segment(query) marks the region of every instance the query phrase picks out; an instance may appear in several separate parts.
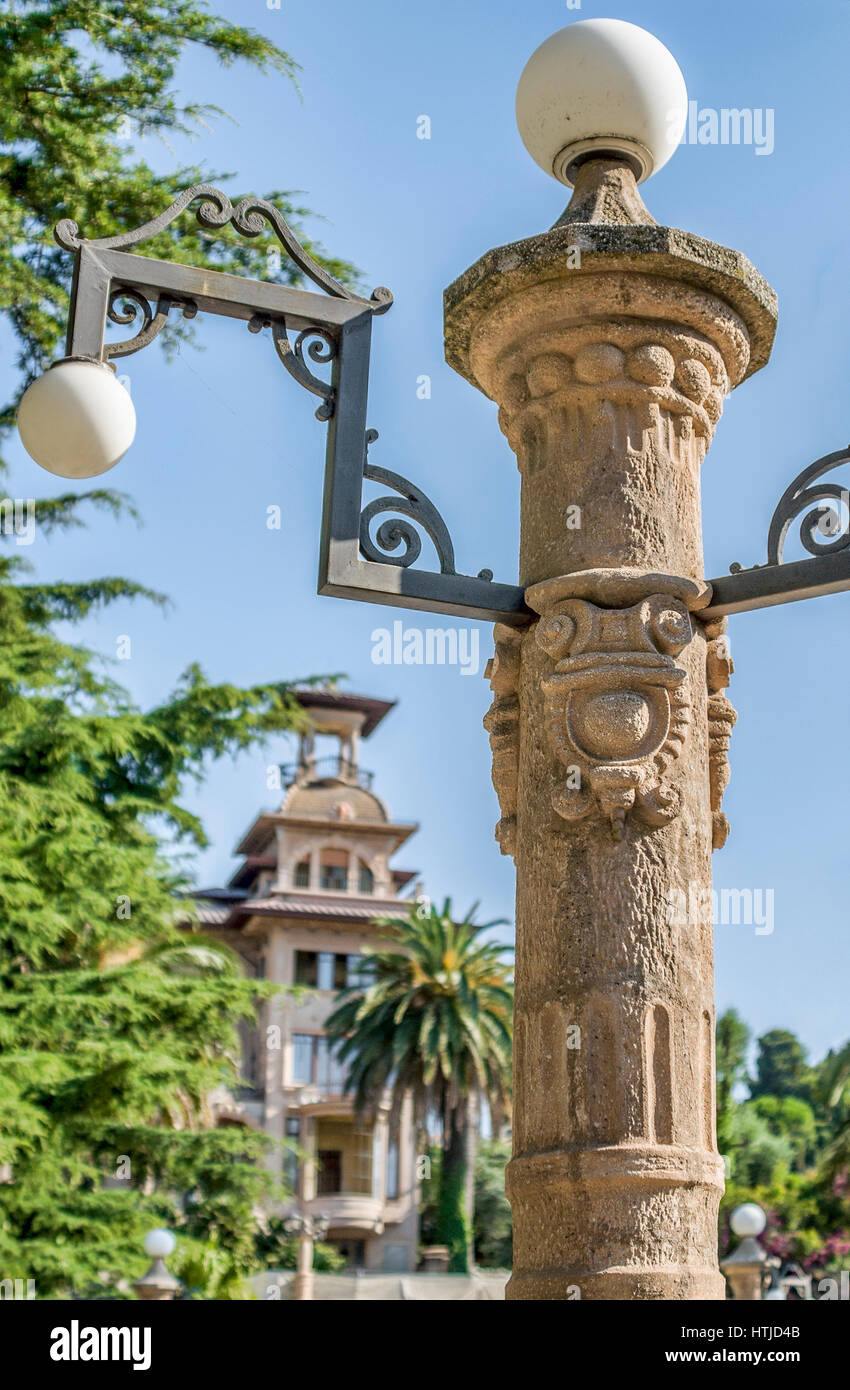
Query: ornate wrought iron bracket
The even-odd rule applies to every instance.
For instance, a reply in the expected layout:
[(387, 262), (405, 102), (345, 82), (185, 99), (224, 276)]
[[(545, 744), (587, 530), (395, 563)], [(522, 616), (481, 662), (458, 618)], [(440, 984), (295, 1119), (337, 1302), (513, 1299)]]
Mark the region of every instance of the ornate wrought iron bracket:
[[(766, 563), (746, 568), (734, 563), (728, 575), (711, 580), (712, 598), (710, 606), (701, 612), (702, 617), (712, 617), (800, 600), (850, 589), (850, 489), (835, 482), (818, 482), (824, 475), (850, 462), (849, 446), (818, 459), (795, 477), (780, 499), (769, 525)], [(797, 518), (801, 518), (799, 532), (802, 545), (813, 558), (788, 562), (784, 560), (784, 547), (788, 532)]]
[[(291, 377), (321, 400), (315, 416), (328, 424), (319, 583), (319, 593), (490, 620), (525, 622), (530, 616), (519, 586), (494, 583), (489, 569), (472, 576), (457, 574), (451, 535), (426, 493), (402, 476), (369, 463), (366, 450), (377, 434), (366, 429), (371, 322), (392, 305), (391, 291), (380, 286), (367, 300), (329, 275), (300, 245), (279, 210), (265, 200), (246, 198), (234, 205), (224, 193), (206, 184), (185, 189), (163, 213), (137, 229), (110, 237), (86, 240), (69, 218), (56, 226), (55, 240), (75, 257), (66, 355), (106, 361), (140, 351), (161, 333), (173, 308), (189, 319), (203, 311), (244, 321), (253, 334), (269, 328), (277, 355)], [(220, 231), (229, 224), (242, 236), (254, 238), (269, 227), (313, 289), (298, 289), (134, 254), (129, 250), (159, 234), (195, 203), (197, 220), (207, 231)], [(417, 525), (434, 542), (440, 567), (436, 572), (414, 569), (422, 544)], [(117, 343), (104, 341), (107, 321), (118, 324), (140, 323), (135, 335)], [(387, 486), (393, 493), (363, 504), (363, 480)], [(321, 380), (309, 367), (309, 363), (330, 364), (330, 381)], [(396, 514), (383, 520), (372, 537), (372, 519), (384, 512)]]
[[(371, 463), (368, 448), (379, 437), (376, 430), (365, 431), (359, 478), (337, 473), (326, 484), (320, 564), (319, 593), (448, 614), (473, 619), (519, 624), (526, 622), (533, 616), (525, 604), (523, 590), (518, 586), (493, 582), (492, 570), (482, 569), (476, 576), (457, 574), (452, 539), (442, 517), (424, 491), (399, 474)], [(417, 526), (432, 540), (440, 567), (439, 572), (413, 568), (421, 553), (422, 541)], [(365, 479), (393, 489), (396, 496), (385, 494), (363, 504), (362, 487)], [(390, 513), (372, 534), (372, 522), (381, 514)]]
[[(335, 386), (314, 375), (305, 362), (305, 352), (312, 362), (329, 363), (337, 356), (345, 325), (358, 316), (384, 313), (393, 301), (390, 291), (380, 286), (367, 300), (328, 274), (302, 247), (279, 210), (264, 200), (245, 198), (234, 206), (226, 194), (208, 185), (197, 185), (183, 191), (164, 212), (141, 227), (115, 236), (92, 239), (81, 237), (76, 223), (66, 218), (55, 229), (57, 244), (74, 253), (75, 260), (66, 354), (109, 361), (141, 350), (160, 334), (173, 307), (190, 319), (201, 310), (245, 320), (253, 333), (270, 326), (278, 357), (294, 379), (323, 400), (316, 416), (325, 421), (333, 413)], [(195, 202), (197, 221), (208, 231), (220, 231), (229, 224), (241, 235), (251, 239), (270, 227), (301, 275), (324, 293), (320, 294), (134, 255), (128, 250), (160, 234)], [(141, 323), (135, 335), (119, 342), (105, 342), (106, 321), (118, 324)], [(289, 331), (296, 333), (294, 344), (289, 344)]]

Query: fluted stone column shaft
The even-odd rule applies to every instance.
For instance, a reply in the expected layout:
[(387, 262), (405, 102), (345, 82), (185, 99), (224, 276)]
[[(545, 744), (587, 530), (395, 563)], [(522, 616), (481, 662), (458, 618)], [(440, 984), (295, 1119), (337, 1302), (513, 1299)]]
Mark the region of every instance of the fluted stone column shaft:
[(314, 1291), (314, 1275), (313, 1268), (314, 1248), (312, 1235), (302, 1234), (297, 1238), (296, 1270), (293, 1282), (292, 1300), (312, 1300)]
[(770, 292), (751, 269), (733, 274), (720, 247), (710, 269), (670, 245), (675, 234), (651, 225), (574, 224), (486, 256), (446, 292), (447, 359), (500, 405), (499, 421), (517, 457), (522, 478), (520, 578), (537, 619), (524, 630), (497, 625), (489, 729), (502, 816), (496, 835), (517, 868), (514, 1144), (507, 1185), (513, 1211), (515, 1264), (509, 1299), (722, 1299), (725, 1287), (717, 1266), (717, 1207), (724, 1183), (714, 1124), (714, 1025), (710, 855), (727, 831), (720, 807), (733, 711), (722, 693), (731, 670), (721, 624), (702, 625), (697, 614), (710, 598), (703, 577), (699, 474), (726, 393), (763, 359), (769, 346)]

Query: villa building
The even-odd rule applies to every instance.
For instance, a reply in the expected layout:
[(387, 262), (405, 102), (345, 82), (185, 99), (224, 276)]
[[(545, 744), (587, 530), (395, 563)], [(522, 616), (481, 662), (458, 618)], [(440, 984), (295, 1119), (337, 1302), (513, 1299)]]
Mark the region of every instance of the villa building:
[[(359, 1120), (343, 1087), (344, 1072), (323, 1030), (338, 989), (361, 979), (361, 956), (376, 944), (375, 917), (408, 913), (414, 873), (393, 868), (389, 860), (419, 827), (393, 821), (359, 764), (359, 742), (372, 734), (393, 704), (352, 695), (307, 690), (298, 696), (313, 726), (300, 740), (297, 764), (281, 769), (284, 798), (278, 810), (259, 813), (236, 849), (243, 860), (226, 887), (197, 893), (202, 925), (235, 948), (250, 975), (308, 989), (300, 1003), (283, 994), (266, 1004), (259, 1028), (244, 1031), (242, 1091), (219, 1105), (220, 1123), (249, 1123), (277, 1139), (293, 1140), (307, 1157), (302, 1162), (279, 1150), (273, 1162), (284, 1167), (295, 1195), (291, 1208), (327, 1219), (329, 1243), (336, 1245), (354, 1269), (400, 1273), (416, 1270), (418, 1240), (416, 1146), (410, 1101), (403, 1108), (398, 1124), (391, 1129), (388, 1097), (382, 1098), (373, 1120)], [(331, 739), (332, 756), (317, 756)]]

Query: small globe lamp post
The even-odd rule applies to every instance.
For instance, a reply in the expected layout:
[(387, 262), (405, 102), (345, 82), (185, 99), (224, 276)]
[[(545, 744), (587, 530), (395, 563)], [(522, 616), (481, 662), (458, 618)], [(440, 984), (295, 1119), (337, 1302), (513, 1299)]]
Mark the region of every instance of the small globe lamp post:
[(323, 1239), (328, 1229), (328, 1220), (320, 1216), (304, 1213), (295, 1213), (284, 1222), (284, 1227), (288, 1234), (295, 1237), (297, 1241), (296, 1272), (293, 1284), (293, 1300), (301, 1301), (312, 1300), (314, 1296), (314, 1280), (313, 1265), (314, 1241)]
[(169, 1301), (175, 1299), (182, 1286), (166, 1267), (165, 1259), (172, 1254), (176, 1246), (176, 1236), (167, 1228), (156, 1228), (147, 1233), (144, 1240), (144, 1248), (147, 1255), (151, 1257), (152, 1263), (144, 1275), (132, 1285), (138, 1299), (145, 1301)]
[(766, 1217), (762, 1208), (754, 1203), (745, 1203), (735, 1208), (730, 1217), (732, 1232), (740, 1238), (740, 1243), (732, 1255), (722, 1262), (721, 1266), (736, 1301), (762, 1301), (766, 1277), (769, 1273), (770, 1259), (759, 1238), (766, 1225)]

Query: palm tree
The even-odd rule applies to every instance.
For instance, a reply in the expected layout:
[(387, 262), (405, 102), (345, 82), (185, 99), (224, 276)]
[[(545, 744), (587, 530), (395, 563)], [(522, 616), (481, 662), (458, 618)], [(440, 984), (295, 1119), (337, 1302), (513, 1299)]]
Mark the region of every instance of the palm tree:
[(827, 1141), (820, 1163), (821, 1174), (831, 1186), (836, 1177), (850, 1169), (850, 1043), (846, 1043), (838, 1052), (831, 1050), (816, 1069), (814, 1096), (818, 1113), (823, 1122)]
[(343, 991), (326, 1027), (341, 1060), (348, 1064), (347, 1078), (357, 1112), (371, 1110), (388, 1090), (391, 1098), (391, 1125), (396, 1123), (405, 1098), (412, 1094), (415, 1120), (420, 1127), (431, 1112), (439, 1117), (443, 1145), (438, 1204), (439, 1241), (449, 1247), (451, 1271), (467, 1272), (472, 1224), (467, 1196), (472, 1102), (486, 1098), (497, 1124), (509, 1107), (513, 991), (510, 968), (503, 959), (505, 946), (481, 936), (502, 922), (474, 923), (475, 907), (459, 922), (454, 922), (448, 898), (442, 908), (415, 908), (408, 918), (381, 917), (375, 923), (389, 944), (364, 957), (362, 982)]

